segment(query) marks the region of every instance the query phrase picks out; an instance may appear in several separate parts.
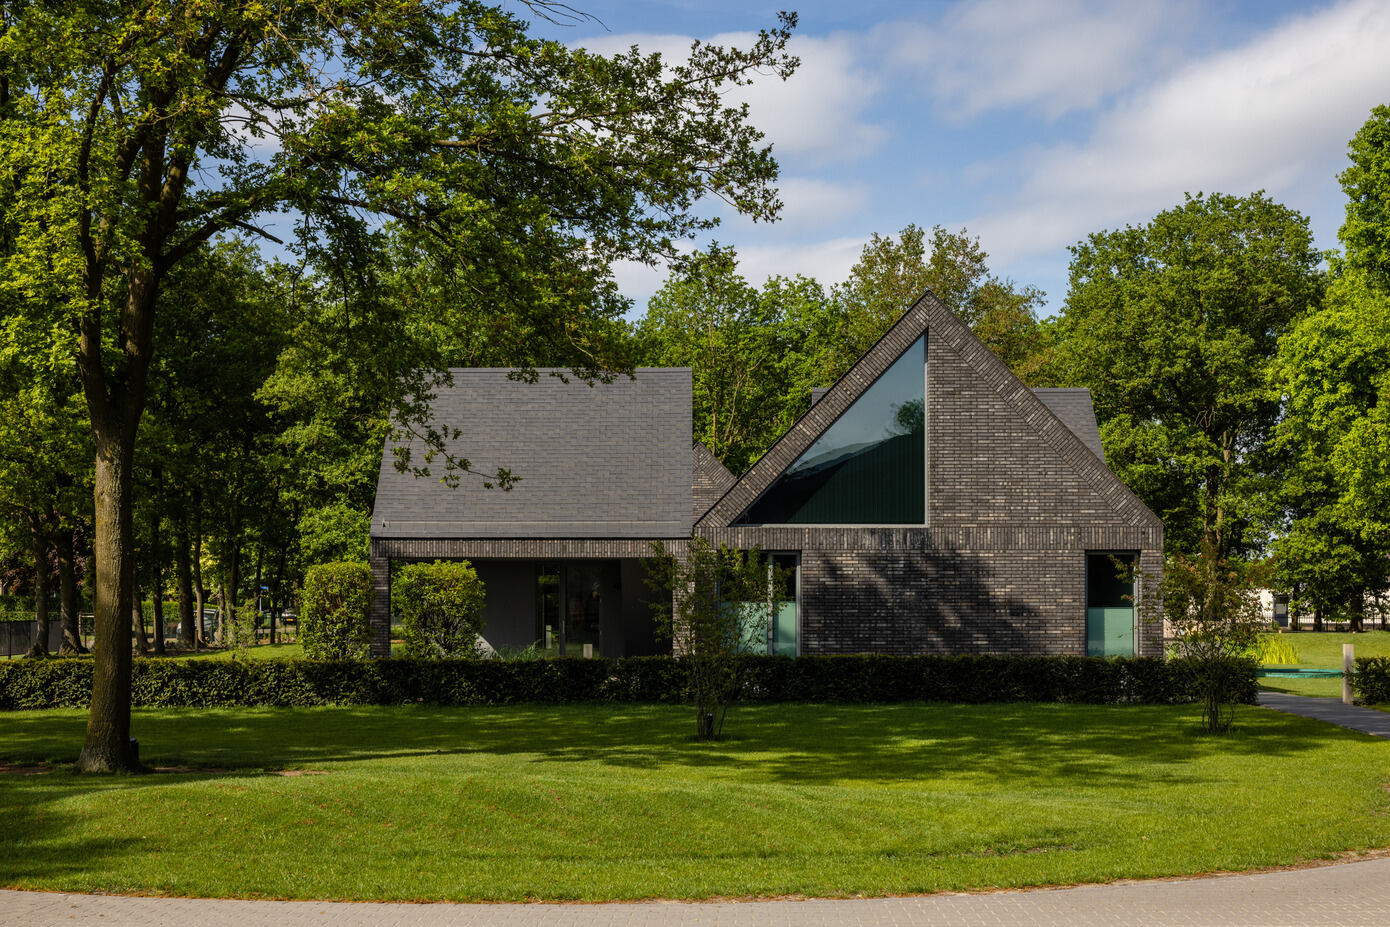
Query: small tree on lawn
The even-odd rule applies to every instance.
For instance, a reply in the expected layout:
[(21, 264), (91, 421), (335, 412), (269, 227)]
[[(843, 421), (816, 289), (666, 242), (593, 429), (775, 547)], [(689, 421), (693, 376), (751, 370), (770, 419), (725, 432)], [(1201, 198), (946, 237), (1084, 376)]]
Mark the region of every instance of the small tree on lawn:
[(416, 563), (401, 568), (395, 579), (392, 599), (394, 612), (400, 617), (405, 656), (418, 659), (454, 659), (478, 656), (478, 637), (483, 627), (482, 609), (485, 601), (485, 587), (469, 563), (436, 561), (432, 563)]
[(1202, 727), (1213, 733), (1223, 733), (1231, 727), (1238, 695), (1240, 661), (1248, 658), (1265, 623), (1255, 588), (1260, 584), (1262, 567), (1218, 557), (1213, 549), (1205, 546), (1200, 557), (1171, 557), (1165, 565), (1162, 586), (1163, 614), (1172, 631), (1172, 655), (1192, 661), (1203, 703)]
[(373, 579), (369, 566), (364, 563), (343, 562), (317, 565), (307, 571), (302, 595), (299, 622), (299, 637), (307, 656), (314, 659), (339, 660), (361, 660), (367, 657), (371, 640), (369, 617), (373, 591)]
[(699, 739), (719, 738), (728, 708), (744, 687), (744, 654), (765, 653), (769, 623), (772, 619), (772, 591), (785, 583), (785, 571), (767, 562), (758, 549), (745, 552), (722, 545), (716, 549), (699, 537), (692, 539), (685, 557), (671, 556), (658, 544), (652, 545), (656, 555), (648, 563), (648, 587), (655, 593), (653, 607), (659, 635), (672, 640), (674, 651), (688, 670), (689, 690), (696, 709), (696, 732)]

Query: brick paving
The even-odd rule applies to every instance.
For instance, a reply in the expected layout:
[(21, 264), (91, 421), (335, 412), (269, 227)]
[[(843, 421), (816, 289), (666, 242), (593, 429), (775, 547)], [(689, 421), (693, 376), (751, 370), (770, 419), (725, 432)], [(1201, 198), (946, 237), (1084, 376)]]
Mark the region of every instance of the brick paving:
[(1390, 857), (1304, 869), (1170, 881), (1131, 882), (1046, 890), (873, 899), (695, 903), (661, 902), (584, 905), (530, 904), (521, 905), (375, 904), (178, 899), (0, 891), (0, 924), (35, 926), (95, 924), (138, 927), (363, 927), (367, 925), (420, 925), (424, 927), (540, 927), (698, 927), (839, 927), (914, 927), (920, 925), (1103, 927), (1110, 925), (1180, 925), (1184, 927), (1352, 927), (1390, 924)]
[(1285, 693), (1263, 691), (1258, 694), (1258, 704), (1263, 707), (1324, 721), (1346, 728), (1390, 739), (1390, 714), (1369, 708), (1344, 705), (1339, 698), (1301, 696)]

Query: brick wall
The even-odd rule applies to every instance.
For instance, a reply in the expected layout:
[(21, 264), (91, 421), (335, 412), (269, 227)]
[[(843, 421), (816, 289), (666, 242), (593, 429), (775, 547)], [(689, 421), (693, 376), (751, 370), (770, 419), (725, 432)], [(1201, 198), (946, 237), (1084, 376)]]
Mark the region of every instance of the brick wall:
[[(697, 524), (696, 531), (717, 544), (801, 552), (800, 645), (802, 653), (891, 652), (1085, 653), (1085, 555), (1087, 551), (1139, 552), (1142, 582), (1157, 582), (1161, 570), (1162, 524), (1051, 411), (933, 297), (927, 295)], [(928, 482), (926, 524), (920, 528), (739, 526), (733, 523), (760, 493), (920, 335), (927, 328), (926, 404)], [(1142, 653), (1161, 652), (1161, 628), (1141, 616), (1137, 649)]]

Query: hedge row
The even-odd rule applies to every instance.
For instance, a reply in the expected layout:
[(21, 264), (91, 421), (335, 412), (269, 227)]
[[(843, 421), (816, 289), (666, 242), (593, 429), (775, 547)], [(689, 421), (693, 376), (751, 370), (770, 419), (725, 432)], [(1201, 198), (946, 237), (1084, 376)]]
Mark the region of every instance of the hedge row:
[[(616, 659), (589, 659), (334, 662), (312, 661), (221, 661), (135, 660), (131, 696), (136, 707), (291, 706), (393, 704), (476, 705), (583, 702), (682, 702), (686, 676), (679, 658), (657, 656)], [(1190, 663), (1149, 658), (1112, 659), (1069, 657), (847, 655), (791, 657), (746, 656), (745, 702), (1054, 702), (1164, 704), (1196, 701), (1197, 678)], [(93, 665), (90, 659), (13, 660), (0, 665), (0, 710), (86, 706), (91, 688)], [(1241, 661), (1239, 701), (1253, 703), (1257, 687), (1255, 662)]]
[(1356, 658), (1353, 679), (1354, 693), (1363, 704), (1390, 704), (1390, 657)]

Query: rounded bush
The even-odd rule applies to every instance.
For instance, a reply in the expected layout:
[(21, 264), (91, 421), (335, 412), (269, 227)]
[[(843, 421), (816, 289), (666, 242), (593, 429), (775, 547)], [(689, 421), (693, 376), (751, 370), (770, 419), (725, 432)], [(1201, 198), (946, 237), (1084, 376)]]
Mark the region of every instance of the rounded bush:
[(323, 660), (362, 660), (368, 657), (371, 640), (369, 616), (373, 593), (373, 579), (369, 566), (364, 563), (342, 562), (317, 565), (309, 569), (305, 578), (299, 617), (299, 639), (308, 658)]
[(416, 659), (457, 659), (477, 656), (477, 640), (483, 626), (482, 611), (485, 599), (484, 585), (468, 562), (436, 561), (432, 563), (415, 563), (401, 568), (394, 579), (392, 600), (393, 610), (400, 619), (404, 657)]

